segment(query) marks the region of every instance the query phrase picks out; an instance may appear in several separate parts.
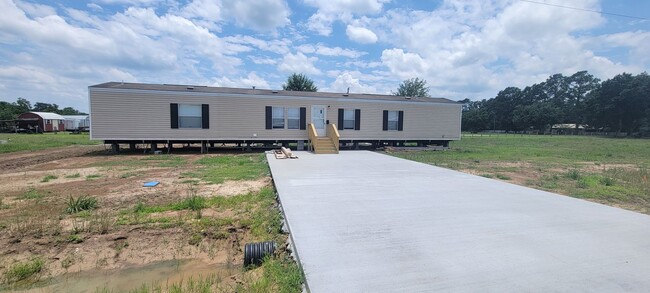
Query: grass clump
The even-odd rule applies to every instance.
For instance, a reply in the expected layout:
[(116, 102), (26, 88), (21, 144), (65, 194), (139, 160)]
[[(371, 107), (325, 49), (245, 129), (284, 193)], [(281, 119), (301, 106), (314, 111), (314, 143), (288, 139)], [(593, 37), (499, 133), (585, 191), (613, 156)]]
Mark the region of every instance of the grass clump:
[(45, 262), (39, 257), (36, 257), (24, 262), (20, 262), (13, 265), (9, 268), (5, 274), (5, 282), (11, 284), (20, 281), (26, 280), (35, 276), (43, 270)]
[(89, 174), (91, 175), (87, 175), (85, 178), (88, 180), (96, 179), (101, 177), (103, 175), (97, 174)]
[(68, 201), (67, 204), (66, 212), (70, 214), (78, 213), (82, 211), (91, 210), (95, 209), (97, 206), (97, 201), (95, 197), (82, 196), (75, 198), (71, 196)]
[(73, 173), (75, 174), (66, 175), (65, 178), (70, 179), (79, 178), (81, 176), (80, 173)]
[(84, 241), (83, 237), (78, 234), (72, 234), (68, 236), (67, 241), (71, 243), (82, 243)]
[(48, 182), (52, 180), (58, 179), (58, 176), (53, 175), (49, 174), (42, 178), (41, 182), (44, 183)]
[(44, 194), (40, 192), (34, 188), (29, 188), (26, 192), (17, 197), (17, 199), (39, 199), (44, 197)]
[(239, 292), (299, 292), (302, 290), (303, 276), (301, 271), (297, 264), (287, 256), (282, 257), (267, 257), (262, 264), (261, 268), (263, 271), (262, 276), (253, 282), (247, 285), (241, 285), (234, 291)]
[(506, 175), (502, 174), (496, 174), (496, 176), (498, 179), (505, 180), (511, 180), (512, 178)]
[(568, 171), (567, 171), (565, 175), (565, 177), (566, 177), (572, 180), (576, 180), (580, 179), (580, 172), (576, 169), (572, 169)]

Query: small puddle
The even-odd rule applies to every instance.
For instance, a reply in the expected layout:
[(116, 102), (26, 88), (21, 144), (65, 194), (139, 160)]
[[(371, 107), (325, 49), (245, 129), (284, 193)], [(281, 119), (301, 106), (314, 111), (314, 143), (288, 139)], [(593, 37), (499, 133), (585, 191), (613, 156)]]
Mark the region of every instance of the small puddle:
[(202, 277), (214, 276), (224, 278), (237, 272), (241, 268), (234, 266), (229, 267), (225, 264), (207, 264), (198, 260), (173, 260), (158, 262), (142, 266), (106, 271), (89, 271), (78, 273), (72, 273), (38, 282), (29, 288), (19, 289), (13, 292), (93, 292), (129, 292), (145, 285), (150, 288), (160, 286), (163, 290), (174, 283), (186, 282), (191, 278), (196, 280)]

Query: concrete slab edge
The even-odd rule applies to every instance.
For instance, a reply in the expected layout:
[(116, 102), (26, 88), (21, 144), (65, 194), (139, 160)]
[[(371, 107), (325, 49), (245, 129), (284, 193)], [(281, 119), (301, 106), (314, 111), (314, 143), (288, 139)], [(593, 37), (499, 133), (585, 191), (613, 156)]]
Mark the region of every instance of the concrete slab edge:
[(291, 254), (299, 267), (304, 281), (303, 286), (303, 292), (309, 293), (311, 292), (308, 285), (306, 276), (297, 250), (295, 245), (295, 241), (291, 232), (291, 226), (286, 216), (282, 202), (276, 185), (275, 184), (275, 180), (273, 180), (273, 172), (268, 161), (276, 158), (272, 156), (273, 155), (266, 152), (266, 156), (267, 162), (272, 179), (272, 183), (274, 187), (277, 199), (282, 215), (283, 219), (284, 227), (289, 234), (288, 244), (291, 248), (292, 252)]

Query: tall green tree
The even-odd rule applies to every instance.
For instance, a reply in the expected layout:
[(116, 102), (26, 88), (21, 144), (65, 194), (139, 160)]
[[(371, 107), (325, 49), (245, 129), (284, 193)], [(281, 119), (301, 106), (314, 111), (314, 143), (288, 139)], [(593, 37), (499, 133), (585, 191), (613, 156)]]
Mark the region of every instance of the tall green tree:
[(32, 110), (38, 112), (51, 112), (55, 113), (59, 111), (59, 107), (57, 104), (53, 104), (38, 102), (36, 103), (35, 103)]
[(319, 89), (315, 85), (313, 81), (305, 75), (293, 73), (288, 78), (286, 83), (282, 85), (283, 90), (292, 91), (304, 91), (315, 92)]
[(594, 91), (587, 100), (585, 110), (588, 114), (588, 120), (591, 125), (596, 127), (610, 130), (618, 133), (625, 132), (629, 135), (641, 129), (648, 119), (647, 114), (650, 107), (650, 76), (645, 72), (635, 76), (628, 73), (623, 73), (603, 82), (598, 90)]
[(412, 78), (403, 81), (399, 86), (397, 90), (394, 94), (398, 96), (417, 97), (429, 97), (429, 88), (427, 84), (426, 80), (417, 78)]
[(562, 118), (563, 112), (555, 105), (549, 101), (545, 101), (543, 102), (536, 102), (530, 105), (519, 105), (513, 112), (513, 123), (521, 129), (527, 129), (532, 128), (538, 130), (543, 133), (553, 125), (560, 121)]

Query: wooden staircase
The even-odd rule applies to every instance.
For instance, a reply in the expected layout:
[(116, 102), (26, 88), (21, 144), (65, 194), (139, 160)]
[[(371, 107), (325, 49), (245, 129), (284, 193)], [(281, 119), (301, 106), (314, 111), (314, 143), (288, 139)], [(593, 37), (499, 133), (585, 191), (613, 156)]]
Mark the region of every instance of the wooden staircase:
[(309, 134), (310, 148), (315, 154), (339, 154), (339, 134), (335, 124), (329, 124), (327, 127), (327, 135), (323, 137), (318, 135), (313, 124), (309, 124), (308, 130)]
[(338, 154), (338, 150), (330, 138), (326, 137), (320, 137), (315, 140), (312, 141), (313, 149), (314, 153), (317, 154)]

